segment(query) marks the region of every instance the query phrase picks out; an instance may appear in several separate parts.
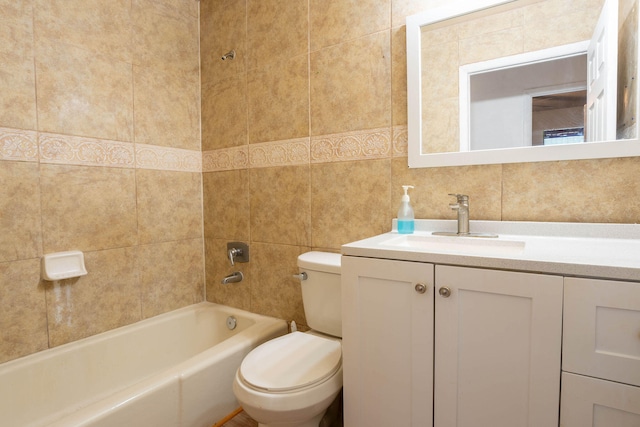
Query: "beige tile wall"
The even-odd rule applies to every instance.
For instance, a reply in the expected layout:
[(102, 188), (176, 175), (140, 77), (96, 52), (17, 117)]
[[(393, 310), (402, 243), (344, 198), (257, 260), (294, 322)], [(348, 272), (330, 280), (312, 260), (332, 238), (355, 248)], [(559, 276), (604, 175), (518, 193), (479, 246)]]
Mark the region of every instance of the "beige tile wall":
[[(341, 244), (389, 230), (404, 183), (417, 185), (412, 198), (418, 218), (453, 218), (447, 193), (460, 191), (471, 195), (473, 219), (635, 223), (640, 220), (638, 158), (409, 170), (406, 165), (406, 63), (404, 18), (409, 14), (448, 3), (444, 0), (296, 0), (287, 2), (272, 0), (120, 0), (109, 2), (94, 0), (0, 0), (0, 75), (3, 83), (0, 92), (0, 285), (0, 361), (9, 360), (201, 300), (205, 265), (207, 299), (304, 323), (299, 283), (294, 278), (297, 254), (313, 249), (338, 252)], [(48, 250), (83, 249), (90, 275), (53, 284), (40, 281), (39, 257)], [(226, 259), (226, 243), (237, 239), (251, 244), (251, 262), (232, 268)], [(246, 274), (243, 283), (223, 286), (219, 280), (236, 269)], [(220, 56), (235, 48), (236, 60), (220, 61)], [(573, 1), (550, 0), (569, 11)], [(533, 36), (529, 43), (545, 43)]]
[[(170, 0), (0, 0), (0, 247), (0, 362), (76, 340), (202, 300), (204, 296), (199, 68), (199, 14), (197, 2)], [(80, 278), (48, 283), (40, 279), (40, 258), (43, 253), (82, 249), (89, 274)]]
[[(640, 158), (408, 170), (406, 155), (406, 60), (404, 19), (410, 14), (446, 4), (447, 0), (297, 0), (288, 2), (265, 0), (201, 0), (203, 168), (207, 299), (305, 323), (298, 283), (292, 279), (298, 254), (313, 248), (337, 252), (344, 243), (388, 231), (398, 208), (402, 184), (414, 184), (413, 201), (417, 218), (454, 218), (447, 193), (470, 194), (472, 219), (635, 223), (640, 220)], [(573, 0), (549, 0), (529, 3), (528, 13), (544, 15), (546, 27), (520, 30), (520, 47), (532, 50), (547, 47), (545, 34), (558, 33), (560, 37), (573, 37), (562, 22), (592, 20), (600, 0), (584, 0), (584, 9)], [(249, 242), (253, 260), (237, 268), (246, 274), (241, 284), (220, 285), (221, 278), (234, 270), (225, 259), (226, 242), (236, 240)], [(486, 20), (486, 40), (502, 41), (502, 31), (525, 19), (518, 13)], [(230, 48), (239, 53), (235, 62), (218, 60)], [(445, 121), (457, 116), (457, 105), (448, 105)], [(436, 129), (442, 138), (449, 138), (447, 125)], [(440, 95), (457, 99), (457, 91)]]

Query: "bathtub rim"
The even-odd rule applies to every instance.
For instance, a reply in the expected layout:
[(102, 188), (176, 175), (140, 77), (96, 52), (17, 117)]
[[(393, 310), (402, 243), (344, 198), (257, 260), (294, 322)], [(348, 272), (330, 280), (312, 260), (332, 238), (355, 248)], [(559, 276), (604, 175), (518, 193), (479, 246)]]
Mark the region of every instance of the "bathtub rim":
[[(255, 326), (260, 321), (270, 322), (275, 321), (276, 323), (285, 322), (285, 320), (250, 312), (245, 310), (217, 303), (202, 301), (170, 311), (147, 318), (125, 325), (105, 331), (74, 341), (49, 348), (0, 363), (0, 376), (14, 366), (18, 366), (24, 364), (29, 364), (32, 359), (47, 358), (54, 357), (56, 353), (64, 353), (69, 352), (91, 341), (99, 341), (107, 339), (112, 336), (121, 334), (134, 329), (141, 329), (150, 324), (155, 323), (163, 319), (178, 316), (182, 313), (202, 309), (209, 307), (213, 308), (217, 307), (229, 312), (229, 315), (239, 314), (256, 321), (256, 324), (250, 326), (241, 333)], [(234, 339), (235, 335), (229, 338)]]
[(200, 370), (239, 351), (247, 353), (251, 349), (274, 336), (281, 335), (287, 332), (287, 324), (285, 320), (250, 312), (245, 310), (207, 301), (203, 301), (103, 332), (0, 364), (0, 377), (6, 372), (16, 369), (23, 369), (34, 363), (63, 355), (88, 345), (142, 329), (159, 322), (170, 321), (172, 317), (179, 317), (185, 313), (203, 310), (219, 310), (228, 315), (242, 316), (254, 321), (252, 325), (232, 336), (176, 364), (160, 370), (123, 388), (106, 392), (90, 400), (66, 407), (59, 411), (29, 422), (29, 426), (37, 427), (42, 426), (58, 427), (72, 425), (84, 425), (101, 419), (123, 404), (127, 404), (143, 398), (151, 390), (164, 387), (169, 387), (171, 383), (178, 382), (195, 374)]

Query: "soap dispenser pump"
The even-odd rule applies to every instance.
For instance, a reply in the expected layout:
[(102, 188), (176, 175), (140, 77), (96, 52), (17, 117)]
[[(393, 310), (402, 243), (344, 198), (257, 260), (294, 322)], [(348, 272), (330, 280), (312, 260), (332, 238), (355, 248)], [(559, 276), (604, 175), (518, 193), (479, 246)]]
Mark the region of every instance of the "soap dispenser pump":
[(399, 207), (397, 218), (397, 227), (398, 233), (403, 234), (410, 234), (414, 232), (414, 213), (413, 209), (410, 204), (410, 199), (408, 193), (408, 188), (415, 188), (411, 185), (403, 185), (404, 195), (402, 196), (400, 208)]

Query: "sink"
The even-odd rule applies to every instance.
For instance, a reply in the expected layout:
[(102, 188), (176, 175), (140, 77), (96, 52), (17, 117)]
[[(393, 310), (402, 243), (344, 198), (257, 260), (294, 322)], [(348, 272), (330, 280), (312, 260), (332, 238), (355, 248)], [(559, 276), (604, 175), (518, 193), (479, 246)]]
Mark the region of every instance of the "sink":
[(457, 236), (455, 237), (418, 234), (408, 234), (406, 235), (394, 235), (385, 241), (379, 242), (383, 246), (389, 246), (397, 248), (432, 251), (437, 252), (452, 252), (461, 254), (488, 255), (492, 255), (501, 254), (506, 255), (523, 253), (525, 246), (525, 241), (511, 240), (499, 238), (489, 239), (481, 239), (470, 237)]
[(552, 274), (591, 277), (604, 277), (638, 282), (640, 275), (640, 224), (547, 223), (516, 221), (472, 221), (470, 225), (473, 232), (485, 235), (490, 234), (499, 235), (493, 238), (485, 238), (454, 235), (434, 235), (434, 233), (453, 232), (457, 224), (455, 220), (434, 220), (416, 219), (414, 234), (399, 234), (394, 223), (391, 231), (343, 245), (341, 251), (343, 255), (361, 257), (394, 259), (437, 264), (460, 265), (471, 267), (529, 271)]

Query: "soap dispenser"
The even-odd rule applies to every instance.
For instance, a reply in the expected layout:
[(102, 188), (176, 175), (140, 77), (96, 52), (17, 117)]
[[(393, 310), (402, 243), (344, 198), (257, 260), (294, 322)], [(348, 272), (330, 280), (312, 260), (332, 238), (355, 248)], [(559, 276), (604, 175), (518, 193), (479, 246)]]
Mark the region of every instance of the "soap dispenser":
[(398, 233), (403, 234), (410, 234), (414, 232), (414, 213), (413, 209), (410, 204), (410, 199), (408, 193), (408, 188), (415, 188), (411, 185), (403, 185), (404, 195), (402, 196), (400, 208), (399, 207), (397, 218), (397, 227)]

